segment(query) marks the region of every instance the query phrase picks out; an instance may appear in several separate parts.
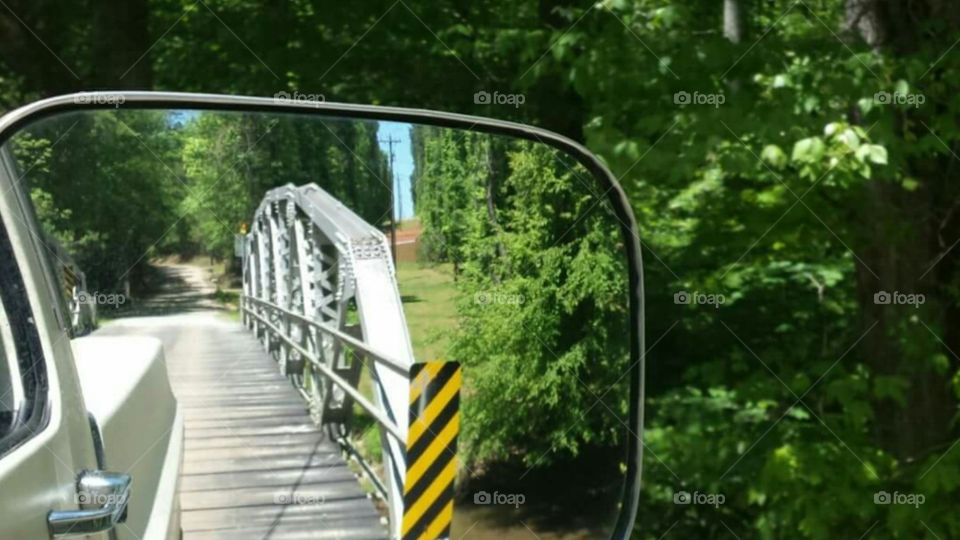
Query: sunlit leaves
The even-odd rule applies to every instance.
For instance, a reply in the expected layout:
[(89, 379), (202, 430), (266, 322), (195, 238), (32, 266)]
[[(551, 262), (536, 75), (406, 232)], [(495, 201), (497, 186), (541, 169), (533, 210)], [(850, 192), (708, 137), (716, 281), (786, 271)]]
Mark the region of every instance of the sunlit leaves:
[(809, 137), (800, 140), (795, 143), (792, 150), (791, 159), (796, 162), (803, 163), (814, 163), (818, 162), (823, 158), (825, 151), (825, 145), (822, 139), (818, 137)]
[(857, 148), (855, 155), (859, 161), (869, 161), (875, 164), (886, 165), (888, 162), (888, 156), (886, 148), (882, 146), (873, 144), (867, 144)]
[(780, 147), (774, 144), (769, 144), (764, 147), (761, 153), (763, 160), (776, 169), (782, 169), (787, 165), (788, 159), (786, 155)]

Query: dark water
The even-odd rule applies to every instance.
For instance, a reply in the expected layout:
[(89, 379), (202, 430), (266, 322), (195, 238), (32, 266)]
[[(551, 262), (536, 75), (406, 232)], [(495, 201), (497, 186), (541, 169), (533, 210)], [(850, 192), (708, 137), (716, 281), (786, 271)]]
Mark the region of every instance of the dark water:
[(617, 517), (623, 482), (621, 471), (622, 452), (613, 450), (593, 450), (573, 459), (544, 468), (531, 469), (521, 465), (499, 465), (483, 472), (469, 481), (460, 483), (454, 509), (451, 538), (479, 539), (490, 538), (505, 540), (539, 538), (545, 540), (568, 540), (609, 538)]

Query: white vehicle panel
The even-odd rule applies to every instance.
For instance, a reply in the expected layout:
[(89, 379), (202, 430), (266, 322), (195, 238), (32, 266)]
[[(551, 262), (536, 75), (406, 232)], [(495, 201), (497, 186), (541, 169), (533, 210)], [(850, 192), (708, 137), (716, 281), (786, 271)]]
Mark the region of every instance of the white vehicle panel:
[(96, 420), (102, 435), (106, 470), (130, 474), (134, 480), (126, 524), (116, 529), (118, 538), (142, 539), (149, 527), (156, 530), (157, 538), (165, 538), (163, 529), (170, 521), (169, 516), (159, 518), (163, 524), (149, 523), (156, 507), (175, 507), (169, 493), (164, 495), (165, 501), (157, 497), (167, 462), (174, 464), (172, 474), (176, 475), (182, 448), (183, 431), (176, 400), (170, 388), (161, 341), (150, 337), (91, 336), (73, 340), (73, 348), (82, 391), (89, 410)]

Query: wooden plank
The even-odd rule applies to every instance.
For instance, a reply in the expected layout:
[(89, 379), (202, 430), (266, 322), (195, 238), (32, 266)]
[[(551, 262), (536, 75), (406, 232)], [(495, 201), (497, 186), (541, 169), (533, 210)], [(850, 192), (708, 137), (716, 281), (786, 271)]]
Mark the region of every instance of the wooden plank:
[(312, 444), (317, 440), (317, 435), (313, 433), (307, 434), (285, 435), (275, 435), (232, 437), (225, 437), (210, 439), (193, 438), (189, 439), (185, 439), (185, 449), (189, 450), (200, 449), (225, 448), (231, 448), (249, 446), (263, 446), (267, 447), (274, 446), (283, 446), (301, 444)]
[(274, 414), (251, 415), (236, 417), (227, 417), (220, 419), (212, 419), (206, 416), (196, 415), (192, 418), (186, 420), (186, 428), (235, 427), (263, 425), (284, 425), (294, 422), (309, 422), (310, 419), (308, 414), (302, 411), (297, 411), (284, 414), (272, 413)]
[(124, 320), (122, 325), (110, 325), (98, 332), (102, 335), (153, 335), (163, 340), (171, 383), (185, 418), (184, 460), (180, 483), (181, 519), (184, 539), (251, 538), (307, 538), (380, 539), (388, 537), (381, 517), (340, 454), (338, 446), (312, 423), (303, 400), (291, 384), (279, 373), (277, 363), (264, 352), (260, 342), (236, 322), (226, 320), (214, 311), (179, 315)]
[(311, 455), (306, 458), (302, 456), (290, 456), (264, 457), (258, 456), (236, 459), (226, 459), (217, 464), (206, 462), (191, 461), (185, 464), (183, 475), (201, 474), (217, 472), (228, 472), (267, 471), (281, 469), (298, 469), (305, 470), (309, 468), (315, 468), (322, 471), (328, 470), (333, 466), (345, 466), (337, 454), (330, 454), (311, 462)]
[(196, 463), (217, 462), (228, 459), (239, 459), (257, 457), (282, 456), (301, 456), (307, 458), (313, 451), (313, 445), (271, 446), (255, 447), (253, 446), (226, 448), (198, 449), (191, 451), (190, 459), (184, 463)]
[(308, 485), (323, 482), (346, 481), (355, 479), (354, 473), (344, 466), (325, 467), (317, 466), (306, 469), (299, 467), (280, 469), (279, 465), (267, 470), (243, 469), (236, 469), (224, 472), (207, 473), (201, 474), (187, 473), (182, 477), (181, 492), (202, 491), (259, 487), (283, 488), (300, 483)]
[[(359, 540), (384, 538), (383, 527), (378, 523), (376, 514), (356, 510), (355, 501), (326, 502), (327, 512), (318, 514), (316, 510), (303, 505), (278, 508), (274, 505), (197, 511), (184, 519), (184, 535), (193, 539), (228, 539), (244, 537), (283, 539)], [(239, 523), (237, 528), (224, 527), (223, 523)]]

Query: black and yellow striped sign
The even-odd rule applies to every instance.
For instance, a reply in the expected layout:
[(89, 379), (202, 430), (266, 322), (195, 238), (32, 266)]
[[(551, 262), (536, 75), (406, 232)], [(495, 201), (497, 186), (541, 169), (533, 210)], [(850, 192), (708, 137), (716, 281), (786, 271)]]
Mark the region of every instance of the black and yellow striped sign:
[(77, 278), (72, 268), (66, 265), (62, 266), (63, 274), (63, 288), (67, 299), (72, 299), (74, 286), (77, 284)]
[(404, 485), (404, 513), (402, 523), (402, 539), (407, 540), (432, 540), (449, 537), (453, 511), (453, 490), (457, 464), (456, 447), (459, 428), (459, 395), (461, 384), (461, 369), (459, 363), (438, 361), (412, 365), (410, 372), (410, 397), (406, 460), (407, 467)]

